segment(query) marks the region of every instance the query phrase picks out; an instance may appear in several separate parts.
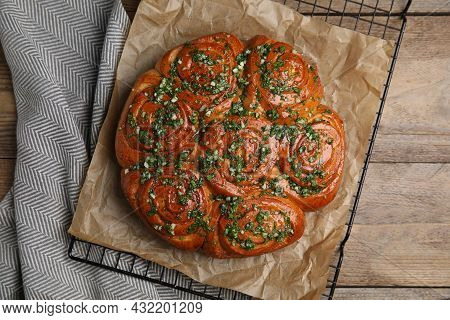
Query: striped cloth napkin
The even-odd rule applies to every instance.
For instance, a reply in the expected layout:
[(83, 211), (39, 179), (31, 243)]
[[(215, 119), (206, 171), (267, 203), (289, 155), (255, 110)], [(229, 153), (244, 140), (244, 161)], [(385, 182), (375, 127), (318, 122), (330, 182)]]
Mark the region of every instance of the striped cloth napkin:
[(168, 288), (71, 260), (67, 256), (69, 237), (67, 231), (72, 219), (78, 197), (108, 104), (113, 87), (115, 70), (125, 41), (130, 22), (120, 0), (1, 0), (0, 5), (0, 40), (12, 75), (17, 111), (17, 157), (14, 186), (0, 204), (0, 299), (119, 299), (186, 298), (184, 293), (175, 292)]

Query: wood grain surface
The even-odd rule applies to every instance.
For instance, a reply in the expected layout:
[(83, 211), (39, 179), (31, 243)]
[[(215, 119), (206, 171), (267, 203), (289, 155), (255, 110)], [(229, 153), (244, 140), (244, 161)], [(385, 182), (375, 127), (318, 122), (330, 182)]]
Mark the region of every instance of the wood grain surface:
[[(336, 299), (435, 299), (450, 298), (450, 111), (449, 103), (450, 66), (450, 32), (449, 1), (435, 0), (414, 0), (411, 8), (406, 31), (376, 141), (353, 230), (345, 250), (345, 257), (335, 296)], [(12, 84), (8, 67), (0, 47), (0, 199), (4, 196), (12, 184), (16, 153), (15, 140), (16, 112)], [(138, 0), (122, 0), (127, 11), (132, 18), (139, 4)], [(399, 12), (407, 0), (394, 1), (393, 12)], [(374, 6), (378, 2), (366, 0), (365, 5)], [(319, 1), (320, 5), (328, 5), (329, 1)], [(333, 5), (339, 6), (342, 2), (334, 0)]]
[[(315, 13), (325, 12), (329, 8), (335, 11), (341, 11), (345, 8), (345, 12), (353, 12), (372, 13), (375, 9), (389, 11), (391, 8), (393, 13), (398, 13), (402, 11), (408, 1), (406, 0), (368, 0), (347, 2), (344, 0), (318, 0), (314, 1), (282, 0), (273, 0), (276, 2), (284, 4), (292, 8), (297, 9), (297, 8), (306, 13), (312, 11), (312, 4), (316, 3)], [(444, 14), (450, 12), (450, 0), (414, 0), (408, 12), (411, 14), (424, 14), (428, 15), (433, 13)], [(131, 17), (133, 17), (141, 0), (122, 0), (125, 9)]]
[(10, 188), (12, 184), (14, 173), (15, 159), (1, 159), (0, 157), (0, 199), (2, 199), (6, 194)]
[(335, 292), (334, 298), (344, 300), (367, 299), (380, 299), (378, 300), (397, 299), (403, 300), (412, 299), (416, 300), (419, 299), (427, 300), (438, 299), (445, 299), (450, 297), (450, 288), (423, 288), (419, 287), (411, 288), (376, 287), (368, 287), (364, 288), (358, 287), (338, 287)]

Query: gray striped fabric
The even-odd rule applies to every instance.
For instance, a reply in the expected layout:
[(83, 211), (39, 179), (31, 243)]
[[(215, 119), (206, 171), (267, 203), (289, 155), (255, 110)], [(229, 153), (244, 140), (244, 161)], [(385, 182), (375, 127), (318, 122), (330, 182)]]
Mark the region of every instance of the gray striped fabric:
[(0, 299), (20, 298), (45, 299), (95, 298), (101, 299), (179, 298), (178, 294), (165, 287), (156, 287), (147, 282), (70, 260), (67, 255), (69, 237), (67, 230), (71, 222), (81, 186), (88, 166), (109, 101), (114, 79), (114, 75), (129, 25), (129, 20), (119, 0), (0, 0), (0, 39), (12, 76), (18, 116), (17, 127), (17, 157), (14, 186), (0, 205)]

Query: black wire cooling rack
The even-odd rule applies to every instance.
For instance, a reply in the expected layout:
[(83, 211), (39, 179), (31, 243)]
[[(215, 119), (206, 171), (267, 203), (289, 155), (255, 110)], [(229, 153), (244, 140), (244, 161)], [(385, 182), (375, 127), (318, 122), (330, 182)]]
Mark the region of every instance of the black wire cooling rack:
[[(278, 1), (281, 3), (296, 10), (305, 15), (321, 17), (329, 23), (381, 38), (395, 41), (395, 48), (390, 60), (390, 65), (373, 128), (358, 186), (346, 225), (347, 229), (330, 266), (330, 273), (326, 291), (322, 295), (322, 299), (332, 299), (335, 291), (344, 256), (344, 248), (351, 232), (373, 148), (374, 143), (395, 66), (407, 19), (406, 14), (413, 0), (364, 0), (360, 1), (346, 0), (314, 0), (306, 1), (292, 0)], [(70, 258), (79, 261), (138, 278), (179, 291), (177, 296), (181, 298), (232, 299), (251, 299), (251, 297), (229, 289), (218, 288), (202, 284), (175, 270), (165, 268), (153, 262), (145, 260), (135, 255), (110, 249), (71, 237), (68, 254)], [(171, 295), (170, 290), (161, 290), (169, 295)]]

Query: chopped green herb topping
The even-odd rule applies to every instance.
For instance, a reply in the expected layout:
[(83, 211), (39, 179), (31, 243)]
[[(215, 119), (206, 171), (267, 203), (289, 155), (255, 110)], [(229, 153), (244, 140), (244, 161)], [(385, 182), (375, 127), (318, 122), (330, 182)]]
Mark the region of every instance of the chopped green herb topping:
[(244, 121), (238, 122), (232, 120), (226, 119), (223, 123), (224, 129), (227, 131), (236, 131), (236, 132), (246, 127), (246, 123)]
[(181, 205), (187, 205), (189, 201), (190, 200), (191, 200), (195, 190), (201, 188), (203, 184), (203, 178), (201, 177), (198, 179), (194, 178), (190, 178), (184, 194), (180, 192), (178, 194), (178, 203)]
[(154, 141), (150, 135), (148, 130), (140, 130), (139, 133), (138, 138), (141, 143), (147, 146), (151, 146), (154, 142)]
[(247, 250), (249, 250), (254, 249), (255, 245), (253, 241), (251, 239), (247, 239), (243, 241), (242, 241), (240, 245), (241, 245), (241, 247)]
[(208, 92), (212, 94), (218, 94), (224, 91), (229, 89), (229, 85), (227, 81), (227, 77), (225, 73), (222, 73), (217, 75), (214, 79), (209, 82), (209, 85), (207, 84), (203, 86), (203, 89)]
[[(204, 174), (211, 174), (209, 170), (220, 168), (219, 163), (222, 159), (219, 154), (217, 150), (212, 151), (210, 150), (206, 150), (204, 158), (200, 156), (198, 159), (199, 165), (199, 171)], [(211, 179), (213, 178), (212, 176)]]
[(264, 58), (267, 57), (268, 53), (270, 52), (271, 46), (271, 45), (266, 43), (266, 44), (257, 47), (257, 51), (258, 50), (260, 56)]
[(270, 129), (270, 135), (275, 137), (277, 140), (281, 140), (285, 138), (292, 142), (298, 137), (300, 133), (300, 129), (297, 126), (293, 125), (282, 125), (274, 124)]
[(151, 207), (151, 208), (147, 213), (147, 217), (150, 217), (158, 213), (157, 207), (156, 206), (152, 204)]
[(163, 228), (168, 232), (166, 233), (168, 233), (173, 236), (175, 235), (175, 232), (174, 232), (176, 225), (173, 223), (165, 223)]
[(184, 123), (183, 119), (180, 115), (180, 111), (176, 105), (172, 104), (162, 107), (155, 112), (155, 118), (151, 125), (152, 129), (156, 136), (163, 137), (167, 131), (167, 127), (177, 128)]
[(243, 102), (240, 100), (236, 102), (233, 102), (229, 111), (229, 114), (234, 115), (243, 116), (248, 115), (248, 110), (244, 108)]
[(135, 128), (137, 125), (136, 118), (130, 113), (128, 113), (127, 118), (127, 122), (128, 124), (131, 128)]
[(266, 158), (270, 153), (271, 152), (270, 147), (269, 145), (262, 145), (259, 150), (259, 160), (260, 162), (264, 162)]
[(197, 111), (193, 111), (191, 115), (189, 116), (189, 120), (193, 125), (197, 125), (199, 122), (199, 113)]
[(236, 60), (236, 62), (239, 66), (242, 62), (246, 62), (247, 60), (248, 55), (252, 52), (250, 51), (252, 50), (248, 49), (247, 50), (237, 55)]
[(224, 234), (226, 236), (232, 240), (237, 241), (239, 241), (239, 237), (240, 229), (236, 221), (231, 224), (228, 224), (225, 229)]
[(273, 121), (277, 120), (279, 118), (279, 114), (278, 114), (277, 110), (273, 109), (271, 109), (266, 111), (266, 114), (269, 119)]
[(284, 53), (286, 49), (286, 47), (282, 45), (283, 46), (278, 47), (277, 50), (279, 53)]
[(244, 159), (240, 156), (234, 155), (229, 153), (225, 154), (226, 158), (230, 160), (230, 164), (229, 169), (230, 175), (235, 178), (236, 182), (241, 182), (247, 180), (247, 178), (246, 174), (242, 172), (246, 165)]
[(151, 173), (148, 171), (142, 171), (140, 177), (140, 183), (143, 184), (147, 181), (152, 177)]
[(323, 188), (315, 183), (316, 184), (311, 184), (311, 186), (301, 186), (291, 179), (289, 181), (290, 188), (296, 192), (298, 194), (303, 197), (307, 197), (311, 195), (319, 193)]
[(224, 201), (220, 206), (220, 210), (221, 214), (231, 220), (237, 218), (237, 210), (240, 203), (242, 203), (242, 198), (238, 197), (226, 197), (223, 199)]
[(320, 135), (313, 129), (311, 125), (308, 125), (304, 126), (306, 136), (310, 141), (314, 141), (318, 142), (320, 138)]
[(284, 66), (284, 62), (280, 60), (278, 60), (273, 63), (273, 68), (276, 69), (280, 68), (280, 67)]
[(213, 65), (217, 64), (217, 61), (213, 59), (203, 51), (201, 50), (196, 49), (190, 52), (192, 58), (194, 62), (201, 63), (203, 63), (209, 66), (213, 66)]
[(194, 219), (194, 222), (188, 227), (187, 232), (189, 233), (193, 233), (197, 232), (199, 228), (205, 230), (203, 231), (210, 232), (211, 230), (211, 226), (210, 228), (208, 218), (204, 220), (205, 213), (200, 210), (197, 208), (188, 212), (188, 218), (193, 219)]

